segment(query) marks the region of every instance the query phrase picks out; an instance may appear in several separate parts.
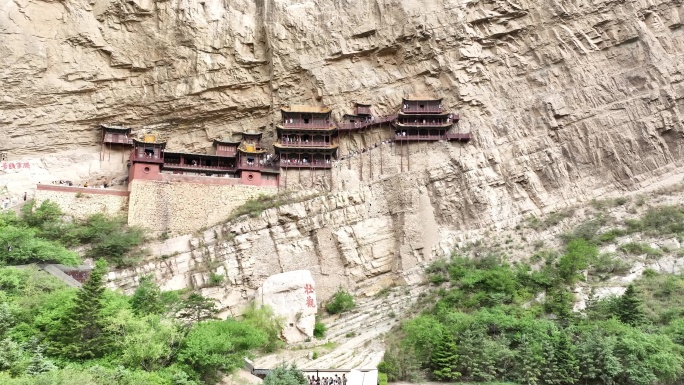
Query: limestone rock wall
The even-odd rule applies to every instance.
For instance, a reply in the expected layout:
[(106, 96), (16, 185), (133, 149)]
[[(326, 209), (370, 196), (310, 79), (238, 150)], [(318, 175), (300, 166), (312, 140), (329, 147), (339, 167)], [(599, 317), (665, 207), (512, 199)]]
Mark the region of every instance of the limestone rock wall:
[[(112, 282), (130, 289), (138, 272), (154, 272), (167, 287), (190, 284), (236, 304), (250, 296), (267, 275), (295, 269), (310, 269), (322, 301), (340, 284), (362, 291), (402, 277), (410, 281), (418, 266), (486, 227), (502, 227), (531, 212), (544, 212), (606, 193), (636, 189), (682, 166), (683, 6), (679, 0), (510, 1), (496, 0), (354, 0), (162, 1), (67, 0), (55, 2), (19, 0), (4, 4), (0, 17), (0, 149), (12, 160), (28, 159), (41, 165), (43, 178), (60, 175), (83, 178), (110, 170), (91, 155), (98, 151), (96, 124), (117, 121), (167, 134), (170, 147), (201, 152), (210, 146), (210, 140), (245, 129), (264, 131), (266, 141), (272, 140), (280, 106), (292, 103), (327, 104), (339, 115), (350, 109), (353, 101), (370, 101), (376, 114), (395, 112), (403, 95), (415, 93), (443, 95), (445, 107), (461, 113), (460, 131), (473, 133), (475, 139), (467, 145), (447, 143), (413, 145), (401, 149), (384, 147), (390, 155), (381, 165), (375, 151), (340, 162), (331, 177), (301, 176), (287, 170), (288, 188), (332, 190), (333, 194), (266, 212), (263, 217), (220, 226), (137, 269), (113, 274)], [(380, 133), (355, 136), (340, 149), (364, 149), (385, 137)], [(207, 287), (207, 271), (219, 271), (228, 277), (225, 289)], [(23, 194), (23, 186), (7, 184), (9, 194)], [(0, 169), (0, 185), (11, 173)], [(69, 167), (57, 163), (69, 153)]]

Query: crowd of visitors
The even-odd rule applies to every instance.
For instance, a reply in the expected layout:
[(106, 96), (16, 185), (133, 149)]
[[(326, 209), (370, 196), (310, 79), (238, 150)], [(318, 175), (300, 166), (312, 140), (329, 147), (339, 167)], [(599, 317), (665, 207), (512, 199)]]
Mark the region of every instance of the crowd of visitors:
[(337, 374), (334, 376), (324, 376), (320, 377), (316, 376), (307, 376), (308, 381), (310, 385), (347, 385), (347, 379), (344, 373), (341, 377)]

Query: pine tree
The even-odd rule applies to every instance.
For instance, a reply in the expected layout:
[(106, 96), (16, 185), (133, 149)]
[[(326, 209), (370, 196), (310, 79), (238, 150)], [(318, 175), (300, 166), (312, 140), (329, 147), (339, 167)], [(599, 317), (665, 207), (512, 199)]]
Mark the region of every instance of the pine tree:
[(630, 284), (627, 288), (625, 292), (620, 298), (616, 312), (619, 319), (624, 323), (633, 326), (637, 326), (643, 324), (646, 320), (645, 312), (643, 308), (643, 304), (638, 292), (634, 286)]
[(192, 293), (181, 304), (177, 314), (178, 318), (183, 319), (191, 323), (195, 323), (204, 320), (215, 318), (217, 312), (215, 299), (205, 297), (197, 293)]
[(107, 350), (110, 340), (105, 327), (105, 322), (102, 310), (104, 306), (103, 299), (105, 289), (103, 277), (107, 270), (107, 263), (103, 260), (98, 260), (95, 268), (78, 293), (73, 304), (60, 321), (59, 325), (50, 333), (50, 338), (53, 342), (49, 349), (51, 353), (75, 359), (90, 359), (100, 357)]
[[(573, 345), (567, 332), (561, 331), (554, 335), (553, 344), (553, 354), (550, 366), (552, 366), (556, 375), (556, 384), (573, 384), (577, 382), (580, 376), (579, 367), (575, 346)], [(545, 378), (545, 383), (552, 383), (549, 381)]]
[(26, 369), (26, 373), (30, 375), (35, 375), (46, 372), (56, 369), (56, 366), (49, 360), (44, 357), (42, 353), (44, 349), (41, 347), (37, 347), (33, 355), (27, 368)]
[(154, 283), (152, 276), (148, 275), (140, 278), (140, 283), (131, 299), (131, 304), (136, 314), (140, 315), (151, 314), (161, 314), (165, 312), (165, 307), (161, 298), (161, 289)]
[(458, 371), (458, 350), (452, 336), (447, 333), (443, 333), (442, 337), (436, 347), (432, 355), (430, 365), (433, 374), (438, 380), (443, 381), (455, 380), (462, 375)]

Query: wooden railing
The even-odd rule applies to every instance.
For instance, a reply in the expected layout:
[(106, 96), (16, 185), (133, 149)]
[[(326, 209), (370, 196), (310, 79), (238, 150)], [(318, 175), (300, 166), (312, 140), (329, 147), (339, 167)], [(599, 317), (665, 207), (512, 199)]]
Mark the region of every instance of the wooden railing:
[(295, 160), (288, 162), (286, 158), (280, 161), (279, 167), (284, 168), (318, 168), (325, 169), (332, 168), (332, 161), (327, 162), (321, 161), (313, 161), (307, 162), (299, 161), (295, 162)]
[(293, 120), (291, 123), (290, 120), (286, 120), (281, 123), (283, 127), (288, 128), (296, 128), (317, 129), (328, 129), (335, 128), (331, 122), (323, 120), (317, 120), (309, 121), (308, 123), (303, 120), (299, 119), (297, 120)]
[(339, 125), (339, 129), (343, 131), (348, 131), (352, 130), (361, 129), (372, 126), (376, 125), (383, 124), (396, 120), (397, 115), (388, 115), (386, 116), (374, 117), (374, 119), (366, 121), (361, 122), (349, 123), (343, 123)]
[(132, 152), (130, 158), (131, 161), (145, 162), (150, 163), (163, 163), (163, 156), (154, 155), (150, 156), (144, 155), (141, 156), (134, 152)]
[(413, 106), (409, 105), (409, 106), (401, 109), (402, 114), (403, 113), (441, 113), (443, 112), (443, 108), (438, 106), (424, 106), (426, 107)]
[(437, 141), (441, 140), (456, 141), (468, 141), (472, 138), (470, 133), (448, 133), (443, 135), (422, 135), (408, 134), (404, 135), (398, 134), (395, 135), (395, 141)]
[(447, 126), (453, 124), (452, 122), (440, 121), (431, 122), (426, 120), (424, 123), (421, 119), (421, 121), (410, 122), (398, 120), (396, 123), (401, 125), (412, 126)]
[(284, 147), (297, 147), (295, 148), (304, 147), (332, 147), (334, 144), (330, 142), (318, 141), (313, 142), (313, 141), (306, 142), (302, 141), (279, 141), (276, 143)]
[(447, 140), (468, 141), (469, 141), (472, 137), (470, 133), (447, 133), (446, 136)]
[(189, 170), (196, 171), (208, 170), (217, 171), (230, 171), (235, 170), (235, 167), (221, 166), (215, 166), (197, 165), (174, 163), (170, 163), (164, 162), (163, 167), (168, 168)]
[(105, 136), (103, 143), (116, 144), (122, 144), (131, 145), (133, 144), (133, 140), (126, 137), (122, 135), (118, 136), (111, 136), (107, 135), (109, 136)]

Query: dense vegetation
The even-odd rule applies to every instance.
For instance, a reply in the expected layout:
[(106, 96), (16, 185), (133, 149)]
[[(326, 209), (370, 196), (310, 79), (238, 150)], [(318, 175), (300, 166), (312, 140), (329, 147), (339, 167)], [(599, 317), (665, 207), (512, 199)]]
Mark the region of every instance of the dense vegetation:
[[(565, 247), (561, 252), (540, 252), (531, 259), (535, 267), (520, 263), (508, 264), (501, 256), (493, 255), (475, 259), (454, 255), (451, 259), (434, 263), (426, 271), (438, 289), (423, 299), (428, 308), (413, 319), (403, 322), (399, 331), (390, 336), (386, 353), (380, 368), (392, 380), (415, 380), (425, 377), (442, 381), (507, 382), (522, 384), (609, 384), (632, 385), (679, 384), (684, 373), (684, 281), (680, 275), (660, 274), (649, 270), (620, 296), (599, 300), (591, 296), (583, 313), (573, 311), (575, 285), (589, 274), (609, 274), (625, 270), (624, 262), (609, 254), (600, 254), (598, 246), (623, 235), (636, 233), (681, 236), (684, 231), (684, 211), (681, 207), (667, 206), (650, 210), (638, 220), (627, 220), (620, 228), (605, 230), (602, 217), (595, 218), (563, 236)], [(648, 256), (654, 251), (629, 244), (624, 250)]]
[(0, 213), (0, 265), (15, 265), (45, 262), (50, 263), (60, 263), (68, 265), (76, 265), (81, 262), (79, 256), (68, 248), (79, 246), (84, 246), (86, 257), (103, 258), (115, 266), (127, 266), (136, 263), (146, 250), (139, 248), (144, 240), (143, 229), (127, 226), (125, 217), (110, 218), (98, 213), (80, 221), (65, 221), (63, 214), (57, 205), (49, 201), (44, 201), (37, 209), (31, 201), (23, 207), (21, 216), (17, 217), (13, 212)]
[[(684, 279), (678, 276), (663, 276), (650, 272), (634, 286), (630, 286), (623, 296), (591, 302), (584, 316), (572, 312), (572, 295), (567, 284), (576, 272), (563, 266), (562, 259), (545, 265), (545, 270), (534, 272), (524, 265), (509, 265), (491, 257), (478, 261), (454, 256), (450, 261), (432, 267), (431, 272), (449, 281), (450, 286), (440, 290), (434, 308), (402, 324), (400, 337), (390, 343), (381, 368), (392, 379), (414, 380), (423, 375), (439, 380), (490, 381), (511, 381), (522, 384), (674, 384), (683, 372), (684, 356), (684, 321), (681, 317), (683, 307), (672, 308), (666, 305), (673, 301), (681, 301)], [(645, 306), (641, 298), (641, 291), (656, 291), (660, 300)], [(669, 289), (663, 290), (659, 283), (664, 279), (670, 283)], [(539, 294), (546, 292), (543, 300)]]
[(130, 297), (104, 289), (104, 280), (108, 262), (119, 267), (136, 263), (145, 251), (141, 246), (144, 241), (143, 230), (125, 225), (125, 218), (109, 218), (103, 215), (94, 215), (80, 221), (68, 221), (55, 204), (47, 201), (37, 207), (30, 203), (25, 205), (19, 217), (11, 213), (0, 213), (0, 265), (20, 265), (43, 262), (73, 265), (80, 263), (80, 256), (69, 248), (80, 247), (86, 256), (98, 259), (97, 266), (81, 290), (70, 288), (35, 267), (13, 268), (0, 268), (0, 383), (9, 385), (30, 384), (126, 385), (141, 384), (187, 385), (210, 384), (217, 382), (223, 374), (243, 366), (243, 358), (256, 349), (271, 351), (280, 347), (280, 320), (268, 309), (248, 308), (243, 321), (215, 319), (216, 310), (214, 300), (189, 292), (161, 292), (150, 277), (142, 277), (138, 289)]
[(148, 278), (143, 279), (135, 294), (129, 297), (104, 289), (103, 278), (106, 268), (104, 261), (99, 261), (96, 268), (81, 290), (69, 288), (45, 273), (34, 268), (0, 268), (0, 383), (9, 385), (30, 384), (71, 385), (122, 385), (127, 384), (191, 385), (216, 383), (222, 374), (243, 366), (242, 359), (256, 349), (273, 350), (277, 345), (280, 324), (267, 309), (250, 308), (243, 321), (213, 319), (216, 311), (213, 301), (196, 293), (163, 292)]

